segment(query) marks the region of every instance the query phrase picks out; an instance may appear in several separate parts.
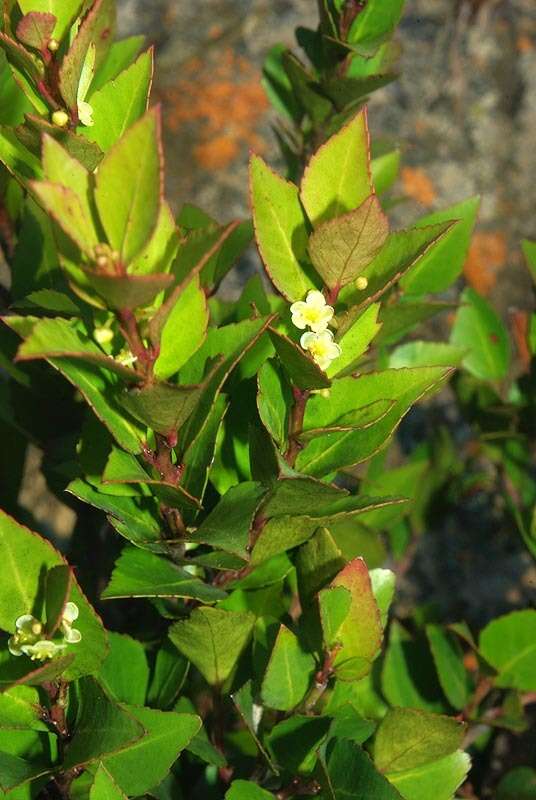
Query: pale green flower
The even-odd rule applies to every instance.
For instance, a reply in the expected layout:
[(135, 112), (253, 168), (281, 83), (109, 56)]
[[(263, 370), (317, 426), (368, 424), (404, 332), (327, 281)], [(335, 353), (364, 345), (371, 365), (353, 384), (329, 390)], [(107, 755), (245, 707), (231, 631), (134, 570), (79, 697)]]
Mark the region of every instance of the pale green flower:
[(8, 648), (10, 653), (15, 656), (19, 656), (23, 654), (23, 646), (28, 645), (33, 645), (39, 638), (43, 629), (42, 623), (30, 614), (26, 614), (21, 616), (16, 620), (15, 624), (16, 632), (8, 639)]
[(334, 342), (331, 331), (326, 330), (319, 333), (309, 332), (304, 333), (300, 339), (300, 343), (303, 349), (307, 350), (321, 369), (325, 371), (330, 365), (333, 360), (340, 356), (341, 352), (340, 346)]
[(305, 301), (298, 301), (292, 304), (290, 308), (292, 316), (292, 323), (298, 328), (302, 330), (309, 326), (316, 334), (326, 330), (334, 314), (334, 308), (327, 304), (324, 295), (319, 290), (311, 290), (308, 293)]
[(54, 658), (57, 654), (66, 648), (67, 644), (57, 644), (50, 640), (40, 640), (33, 644), (22, 645), (21, 650), (26, 655), (33, 661), (43, 661)]
[(80, 631), (72, 627), (72, 623), (75, 622), (79, 615), (79, 611), (77, 605), (73, 602), (68, 601), (66, 604), (60, 625), (60, 628), (64, 636), (64, 641), (69, 644), (75, 644), (80, 642), (82, 637)]

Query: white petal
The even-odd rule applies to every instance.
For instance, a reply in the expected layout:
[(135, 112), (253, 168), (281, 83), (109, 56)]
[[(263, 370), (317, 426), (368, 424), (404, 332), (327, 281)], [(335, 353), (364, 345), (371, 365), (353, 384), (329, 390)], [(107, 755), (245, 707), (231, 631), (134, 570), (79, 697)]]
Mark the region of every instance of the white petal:
[(82, 638), (82, 636), (79, 630), (73, 628), (69, 628), (65, 633), (64, 637), (64, 641), (69, 644), (76, 644), (80, 642)]
[(308, 292), (306, 300), (307, 305), (318, 309), (323, 308), (326, 304), (325, 298), (321, 291), (316, 290), (312, 290)]
[(80, 101), (78, 104), (78, 116), (81, 123), (85, 126), (90, 127), (94, 125), (93, 116), (93, 111), (92, 106), (88, 103), (84, 101)]
[(292, 315), (292, 322), (296, 328), (303, 330), (307, 327), (307, 323), (303, 316), (302, 312), (298, 312)]
[(303, 313), (307, 308), (306, 302), (302, 301), (295, 301), (290, 307), (291, 314)]
[(26, 630), (31, 633), (31, 626), (34, 621), (34, 617), (29, 614), (25, 614), (16, 619), (15, 626), (17, 630)]
[(18, 657), (22, 655), (22, 651), (20, 647), (16, 643), (15, 637), (10, 637), (8, 640), (8, 649), (11, 655)]
[(79, 610), (77, 606), (74, 602), (70, 601), (66, 603), (62, 619), (70, 623), (74, 622), (78, 618), (79, 614)]
[(300, 341), (302, 348), (307, 349), (317, 340), (317, 334), (310, 331), (308, 331), (301, 336)]

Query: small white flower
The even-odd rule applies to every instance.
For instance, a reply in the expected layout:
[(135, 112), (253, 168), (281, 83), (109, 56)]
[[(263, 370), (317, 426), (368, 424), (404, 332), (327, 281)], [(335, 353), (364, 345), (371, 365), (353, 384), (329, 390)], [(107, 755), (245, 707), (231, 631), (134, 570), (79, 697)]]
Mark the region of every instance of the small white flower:
[(81, 124), (87, 127), (91, 127), (94, 125), (93, 114), (93, 108), (88, 102), (84, 101), (78, 101), (78, 114), (79, 120)]
[(35, 643), (41, 634), (43, 629), (42, 623), (30, 614), (25, 614), (16, 619), (15, 625), (16, 631), (8, 640), (8, 648), (10, 653), (15, 656), (19, 656), (23, 654), (23, 645), (31, 645)]
[(82, 637), (80, 631), (72, 627), (72, 623), (75, 622), (79, 615), (79, 611), (77, 605), (72, 602), (67, 602), (64, 611), (60, 625), (61, 630), (64, 636), (64, 641), (69, 644), (75, 644), (80, 642)]
[(331, 331), (326, 330), (319, 333), (307, 332), (302, 335), (300, 341), (302, 348), (308, 351), (321, 369), (325, 371), (330, 365), (333, 360), (340, 356), (341, 352), (340, 346), (334, 342)]
[(327, 305), (324, 295), (318, 290), (311, 290), (308, 293), (305, 301), (298, 301), (292, 304), (290, 308), (292, 316), (292, 323), (298, 328), (302, 330), (309, 326), (316, 334), (325, 331), (334, 314), (334, 310), (332, 306)]
[(21, 645), (21, 651), (33, 661), (43, 661), (54, 658), (57, 654), (66, 648), (66, 644), (57, 644), (50, 640), (41, 640), (33, 644)]

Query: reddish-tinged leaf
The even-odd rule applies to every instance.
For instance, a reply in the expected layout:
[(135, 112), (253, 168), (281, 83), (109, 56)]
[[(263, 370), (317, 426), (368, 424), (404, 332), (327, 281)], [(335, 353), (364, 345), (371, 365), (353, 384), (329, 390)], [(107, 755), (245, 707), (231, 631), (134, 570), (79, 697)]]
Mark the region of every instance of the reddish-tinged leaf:
[(174, 282), (174, 276), (167, 274), (135, 275), (122, 275), (122, 276), (93, 272), (85, 269), (85, 274), (90, 284), (104, 300), (109, 307), (116, 309), (122, 309), (126, 308), (133, 309), (149, 304), (162, 291), (169, 287)]
[(341, 287), (356, 279), (374, 257), (387, 238), (388, 232), (388, 223), (376, 195), (370, 195), (357, 209), (319, 225), (309, 240), (309, 253), (315, 268), (330, 288)]
[(56, 18), (53, 14), (36, 12), (32, 11), (24, 16), (17, 25), (17, 38), (24, 44), (40, 51), (45, 50), (53, 33), (56, 22)]
[(332, 582), (331, 587), (344, 587), (350, 592), (351, 598), (350, 609), (337, 634), (337, 640), (342, 646), (334, 661), (335, 675), (341, 680), (358, 680), (370, 672), (373, 661), (381, 648), (382, 632), (380, 613), (373, 592), (369, 572), (363, 559), (357, 558), (348, 563)]

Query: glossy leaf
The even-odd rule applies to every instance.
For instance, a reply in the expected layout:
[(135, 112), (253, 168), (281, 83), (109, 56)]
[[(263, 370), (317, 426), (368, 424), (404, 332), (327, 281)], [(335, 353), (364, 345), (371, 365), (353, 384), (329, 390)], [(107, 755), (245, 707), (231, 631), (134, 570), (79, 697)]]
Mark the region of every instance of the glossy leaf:
[(322, 796), (329, 800), (385, 800), (400, 800), (401, 796), (397, 790), (376, 770), (368, 755), (359, 746), (348, 740), (341, 739), (334, 742), (333, 746), (329, 749), (325, 766), (325, 778), (322, 782), (325, 790)]
[(428, 624), (425, 629), (436, 668), (440, 684), (448, 700), (455, 709), (462, 710), (468, 703), (471, 687), (468, 675), (463, 662), (463, 652), (456, 638), (439, 625)]
[[(15, 620), (23, 614), (38, 612), (45, 591), (44, 577), (47, 570), (57, 566), (65, 567), (65, 562), (58, 552), (45, 540), (16, 522), (4, 512), (0, 512), (0, 556), (2, 563), (10, 564), (9, 580), (2, 581), (0, 588), (0, 628), (11, 633), (15, 630)], [(106, 654), (106, 635), (101, 622), (82, 593), (74, 578), (69, 599), (78, 606), (79, 614), (76, 624), (82, 635), (82, 643), (69, 646), (68, 654), (74, 656), (74, 661), (67, 669), (66, 676), (71, 679), (97, 671)]]
[(121, 394), (120, 401), (135, 419), (156, 431), (165, 435), (182, 427), (196, 407), (201, 393), (201, 388), (197, 386), (178, 386), (170, 383), (156, 382), (141, 389), (132, 389)]
[(437, 800), (451, 800), (458, 787), (463, 783), (469, 771), (471, 763), (470, 758), (467, 754), (460, 751), (455, 752), (444, 758), (426, 765), (407, 770), (399, 773), (389, 774), (388, 778), (405, 800), (428, 800), (432, 794)]
[(194, 610), (189, 619), (175, 623), (170, 629), (169, 636), (178, 649), (198, 668), (209, 684), (219, 687), (232, 673), (240, 656), (247, 645), (252, 632), (255, 618), (251, 613), (224, 611), (219, 609), (202, 607)]
[(101, 595), (102, 599), (113, 599), (133, 597), (179, 597), (192, 598), (201, 602), (210, 603), (226, 598), (226, 593), (221, 590), (204, 583), (189, 572), (177, 566), (170, 561), (152, 553), (136, 548), (126, 547), (117, 561), (110, 582)]
[(96, 179), (95, 202), (105, 231), (112, 247), (117, 251), (125, 264), (129, 264), (147, 243), (156, 226), (162, 197), (160, 122), (159, 113), (153, 110), (136, 122), (108, 152), (100, 165)]
[(314, 154), (305, 170), (300, 189), (300, 197), (308, 217), (315, 228), (321, 222), (332, 219), (355, 209), (363, 203), (371, 194), (373, 190), (370, 172), (369, 136), (366, 116), (365, 112), (361, 112), (331, 138)]
[(281, 446), (286, 440), (288, 432), (288, 411), (292, 402), (292, 397), (289, 386), (276, 360), (268, 360), (262, 366), (258, 375), (258, 388), (257, 405), (260, 417), (263, 423), (276, 442)]
[(264, 264), (271, 279), (279, 291), (290, 301), (302, 300), (308, 289), (315, 287), (303, 268), (303, 264), (307, 262), (307, 236), (306, 219), (300, 204), (297, 187), (281, 178), (258, 156), (253, 156), (250, 163), (250, 182), (254, 224), (257, 243)]
[(381, 678), (383, 694), (390, 704), (396, 706), (405, 706), (431, 712), (440, 712), (445, 710), (436, 676), (435, 667), (426, 645), (419, 639), (413, 639), (398, 622), (392, 622), (390, 629), (389, 642), (384, 659)]
[(293, 383), (300, 389), (318, 389), (330, 387), (330, 382), (325, 373), (299, 345), (283, 334), (271, 329), (270, 336), (280, 360)]
[(160, 344), (160, 352), (154, 366), (155, 375), (160, 380), (165, 380), (178, 371), (200, 347), (206, 335), (206, 330), (208, 323), (208, 312), (205, 294), (200, 287), (197, 275), (185, 288), (178, 298), (162, 329)]
[(144, 705), (149, 676), (149, 669), (143, 644), (127, 635), (111, 632), (109, 636), (110, 649), (101, 667), (99, 679), (105, 689), (119, 702), (137, 705)]
[(329, 288), (339, 288), (355, 280), (370, 263), (387, 238), (388, 232), (387, 220), (375, 195), (371, 195), (363, 203), (354, 210), (329, 220), (317, 226), (309, 241), (309, 252), (313, 265)]
[(270, 658), (262, 684), (261, 692), (264, 703), (271, 708), (283, 711), (288, 711), (296, 707), (303, 699), (309, 687), (315, 664), (313, 656), (305, 651), (296, 636), (285, 626), (281, 624)]
[(462, 304), (459, 308), (451, 335), (451, 342), (467, 352), (462, 362), (464, 367), (472, 374), (479, 379), (496, 381), (502, 379), (506, 376), (510, 362), (510, 344), (506, 328), (492, 307), (472, 289), (466, 288), (461, 296)]
[(61, 40), (71, 25), (82, 4), (82, 0), (19, 0), (18, 4), (25, 15), (31, 12), (48, 13), (52, 13), (56, 18), (54, 33), (55, 38)]
[(390, 710), (382, 721), (376, 734), (374, 746), (374, 760), (377, 767), (382, 773), (397, 773), (416, 768), (438, 760), (454, 752), (461, 746), (464, 734), (464, 726), (452, 718), (435, 715), (409, 708), (395, 708)]
[(341, 354), (330, 366), (327, 370), (328, 377), (347, 375), (366, 352), (368, 347), (381, 329), (381, 324), (378, 320), (380, 304), (372, 304), (364, 311), (337, 341), (341, 349)]
[(531, 608), (519, 611), (515, 611), (491, 621), (480, 634), (479, 649), (482, 655), (497, 671), (498, 675), (495, 679), (496, 685), (503, 687), (510, 687), (523, 691), (536, 691), (536, 611)]
[(90, 790), (89, 800), (126, 800), (126, 796), (119, 788), (103, 764), (101, 763), (96, 771), (94, 780)]
[(121, 137), (129, 127), (133, 124), (146, 112), (153, 73), (153, 54), (151, 49), (140, 55), (135, 62), (117, 76), (91, 95), (91, 101), (94, 123), (92, 127), (84, 128), (83, 132), (86, 137), (97, 144), (103, 152), (108, 151)]
[(451, 227), (438, 245), (420, 260), (418, 264), (402, 279), (401, 284), (406, 292), (417, 295), (432, 292), (440, 292), (445, 290), (460, 276), (469, 248), (471, 236), (475, 224), (480, 203), (480, 197), (474, 197), (460, 203), (425, 217), (417, 222), (417, 228), (422, 228), (451, 220), (458, 220), (457, 224)]
[(277, 763), (294, 774), (311, 772), (315, 764), (318, 750), (327, 737), (331, 722), (330, 717), (310, 717), (297, 714), (276, 724), (270, 732), (267, 741)]

